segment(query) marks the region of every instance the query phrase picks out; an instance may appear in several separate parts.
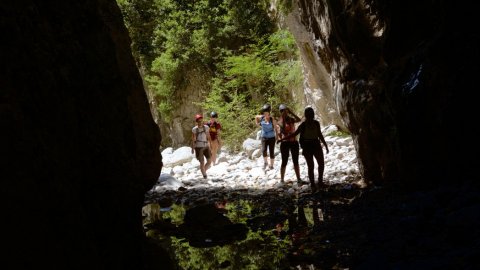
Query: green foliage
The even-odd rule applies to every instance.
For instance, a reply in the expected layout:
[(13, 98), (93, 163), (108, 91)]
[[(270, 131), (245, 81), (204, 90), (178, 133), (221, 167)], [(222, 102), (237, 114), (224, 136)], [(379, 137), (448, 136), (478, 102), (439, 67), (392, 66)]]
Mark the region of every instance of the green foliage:
[(275, 109), (277, 104), (284, 103), (291, 104), (289, 89), (301, 87), (302, 79), (301, 67), (298, 59), (297, 50), (293, 38), (288, 31), (278, 31), (263, 38), (256, 44), (249, 45), (242, 54), (227, 56), (220, 65), (219, 69), (222, 73), (222, 77), (218, 76), (212, 80), (211, 90), (202, 106), (207, 110), (214, 110), (221, 113), (220, 117), (223, 125), (223, 136), (225, 143), (235, 150), (239, 149), (243, 140), (253, 134), (256, 128), (254, 118), (259, 112), (259, 108), (265, 103), (271, 103)]
[(173, 204), (171, 210), (167, 212), (164, 212), (162, 216), (164, 220), (165, 219), (171, 219), (172, 224), (179, 225), (183, 223), (184, 217), (186, 212), (185, 207), (181, 205)]
[(341, 137), (343, 138), (347, 137), (351, 137), (351, 134), (347, 132), (338, 130), (337, 131), (333, 131), (325, 135), (328, 136)]
[[(174, 102), (173, 96), (177, 84), (181, 79), (179, 78), (180, 74), (176, 72), (180, 64), (181, 64), (179, 59), (172, 58), (172, 54), (165, 53), (153, 61), (151, 70), (154, 72), (144, 78), (149, 85), (149, 88), (153, 90), (158, 100), (158, 110), (163, 117), (164, 121), (169, 122), (171, 119), (171, 114)], [(156, 74), (162, 74), (162, 77), (161, 77)]]
[[(238, 150), (241, 143), (252, 129), (254, 121), (255, 110), (248, 106), (249, 98), (243, 93), (238, 92), (236, 93), (229, 93), (227, 88), (214, 87), (205, 101), (205, 106), (215, 111), (219, 114), (220, 121), (222, 125), (222, 136), (224, 144), (229, 145), (234, 150)], [(224, 97), (230, 101), (227, 103), (221, 98)]]
[(226, 207), (227, 213), (227, 217), (234, 223), (245, 223), (249, 216), (250, 218), (251, 216), (253, 207), (251, 201), (245, 200), (241, 200), (240, 198), (240, 200), (233, 202), (235, 203), (230, 202)]
[(279, 9), (283, 14), (287, 14), (291, 12), (293, 8), (293, 0), (279, 0), (277, 3), (277, 5)]
[(156, 25), (156, 14), (157, 12), (153, 4), (154, 0), (117, 0), (117, 3), (121, 10), (124, 18), (124, 21), (129, 31), (132, 42), (131, 47), (138, 66), (144, 66), (149, 67), (154, 58), (154, 49), (152, 45), (154, 29)]
[[(274, 106), (280, 102), (290, 104), (288, 90), (301, 86), (302, 78), (301, 68), (294, 39), (288, 31), (277, 31), (267, 12), (270, 4), (268, 0), (251, 0), (247, 1), (227, 0), (200, 0), (196, 1), (174, 0), (117, 0), (132, 40), (132, 51), (140, 66), (144, 67), (146, 86), (153, 91), (160, 115), (166, 123), (170, 123), (172, 112), (178, 108), (173, 105), (180, 101), (178, 93), (191, 84), (188, 74), (195, 71), (198, 81), (209, 82), (210, 89), (201, 89), (206, 97), (198, 103), (207, 111), (214, 110), (219, 112), (222, 125), (224, 142), (232, 149), (239, 149), (241, 142), (255, 131), (254, 117), (263, 103), (269, 102)], [(289, 0), (282, 0), (282, 5), (287, 7)]]
[[(231, 265), (224, 269), (277, 269), (282, 263), (286, 263), (288, 250), (291, 244), (291, 240), (288, 237), (282, 240), (276, 238), (272, 231), (251, 231), (250, 229), (245, 240), (225, 245), (206, 248), (199, 248), (191, 247), (185, 239), (171, 237), (171, 252), (175, 257), (180, 269), (197, 269), (201, 270), (212, 269), (221, 269), (220, 265), (224, 262), (229, 262)], [(228, 217), (233, 223), (245, 223), (251, 216), (252, 209), (254, 208), (253, 202), (245, 200), (231, 202), (227, 203)], [(164, 219), (169, 218), (176, 224), (181, 224), (185, 211), (184, 206), (174, 205), (171, 214), (163, 213)], [(155, 237), (161, 237), (161, 235), (151, 234)]]

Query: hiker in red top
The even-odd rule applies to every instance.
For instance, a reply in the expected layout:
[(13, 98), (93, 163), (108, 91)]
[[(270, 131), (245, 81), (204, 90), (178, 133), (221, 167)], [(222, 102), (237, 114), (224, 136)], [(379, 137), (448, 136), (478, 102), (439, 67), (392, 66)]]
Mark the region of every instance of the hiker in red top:
[(285, 172), (289, 156), (290, 151), (292, 155), (292, 160), (298, 184), (303, 184), (300, 177), (299, 160), (299, 144), (295, 136), (285, 139), (285, 137), (295, 133), (295, 123), (302, 121), (299, 117), (289, 110), (289, 108), (284, 104), (280, 104), (279, 109), (281, 115), (277, 123), (278, 134), (280, 135), (281, 144), (280, 147), (281, 157), (282, 161), (281, 166), (281, 183), (284, 183)]
[(205, 124), (209, 127), (209, 131), (211, 139), (211, 155), (212, 165), (216, 164), (217, 157), (217, 153), (220, 151), (222, 143), (221, 140), (220, 132), (222, 128), (221, 124), (218, 121), (218, 114), (214, 111), (213, 110), (210, 114), (210, 120)]

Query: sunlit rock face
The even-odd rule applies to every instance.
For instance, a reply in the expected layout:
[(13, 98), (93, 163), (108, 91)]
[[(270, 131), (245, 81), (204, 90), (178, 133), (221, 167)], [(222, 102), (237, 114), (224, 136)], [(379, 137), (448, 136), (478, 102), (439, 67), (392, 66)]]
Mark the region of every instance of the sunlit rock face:
[(141, 213), (144, 193), (155, 183), (161, 171), (160, 133), (152, 118), (139, 74), (131, 55), (129, 38), (115, 1), (22, 1), (2, 1), (0, 5), (2, 40), (0, 75), (0, 100), (2, 168), (1, 184), (2, 212), (2, 243), (4, 247), (2, 265), (8, 269), (141, 269), (142, 238)]
[(191, 144), (192, 128), (196, 125), (194, 118), (196, 114), (203, 114), (205, 121), (209, 120), (209, 112), (204, 112), (199, 103), (203, 101), (205, 97), (205, 89), (208, 89), (208, 82), (209, 76), (199, 70), (191, 70), (185, 74), (186, 79), (189, 83), (184, 87), (178, 90), (172, 98), (176, 102), (173, 104), (172, 119), (169, 123), (162, 123), (161, 130), (164, 135), (164, 139), (162, 141), (162, 146), (172, 146), (177, 147)]
[(311, 34), (308, 30), (305, 24), (302, 23), (300, 11), (296, 6), (286, 16), (281, 18), (282, 27), (286, 27), (293, 35), (297, 44), (302, 63), (304, 79), (303, 98), (296, 101), (302, 103), (306, 106), (312, 106), (322, 126), (335, 125), (342, 130), (347, 130), (337, 107), (334, 97), (335, 97), (332, 81), (332, 76), (314, 50), (315, 44)]
[(479, 88), (473, 83), (478, 74), (479, 47), (477, 30), (473, 28), (475, 15), (472, 8), (448, 1), (359, 1), (297, 0), (302, 23), (307, 27), (315, 53), (323, 65), (319, 67), (319, 73), (327, 72), (331, 76), (332, 98), (348, 129), (352, 132), (358, 153), (362, 172), (367, 181), (375, 183), (406, 181), (418, 183), (430, 183), (449, 180), (457, 182), (470, 179), (477, 159), (468, 159), (469, 155), (460, 155), (463, 140), (462, 130), (478, 120), (473, 120), (475, 106), (469, 91)]

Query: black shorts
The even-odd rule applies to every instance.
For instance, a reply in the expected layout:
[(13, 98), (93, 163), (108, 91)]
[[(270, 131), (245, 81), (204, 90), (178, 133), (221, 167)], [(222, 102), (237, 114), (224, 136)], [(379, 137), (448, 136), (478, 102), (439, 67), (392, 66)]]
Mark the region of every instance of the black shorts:
[(314, 154), (322, 151), (321, 145), (319, 140), (304, 140), (302, 144), (302, 149), (303, 149), (302, 153), (304, 156), (307, 155), (314, 155)]

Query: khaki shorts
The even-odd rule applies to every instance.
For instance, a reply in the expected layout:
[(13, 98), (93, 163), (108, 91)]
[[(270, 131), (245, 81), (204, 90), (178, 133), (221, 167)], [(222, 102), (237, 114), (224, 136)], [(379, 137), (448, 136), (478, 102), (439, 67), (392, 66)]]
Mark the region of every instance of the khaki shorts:
[(209, 159), (211, 155), (210, 151), (208, 147), (196, 147), (195, 149), (196, 157), (199, 161), (203, 161), (204, 159), (204, 157), (208, 159)]

